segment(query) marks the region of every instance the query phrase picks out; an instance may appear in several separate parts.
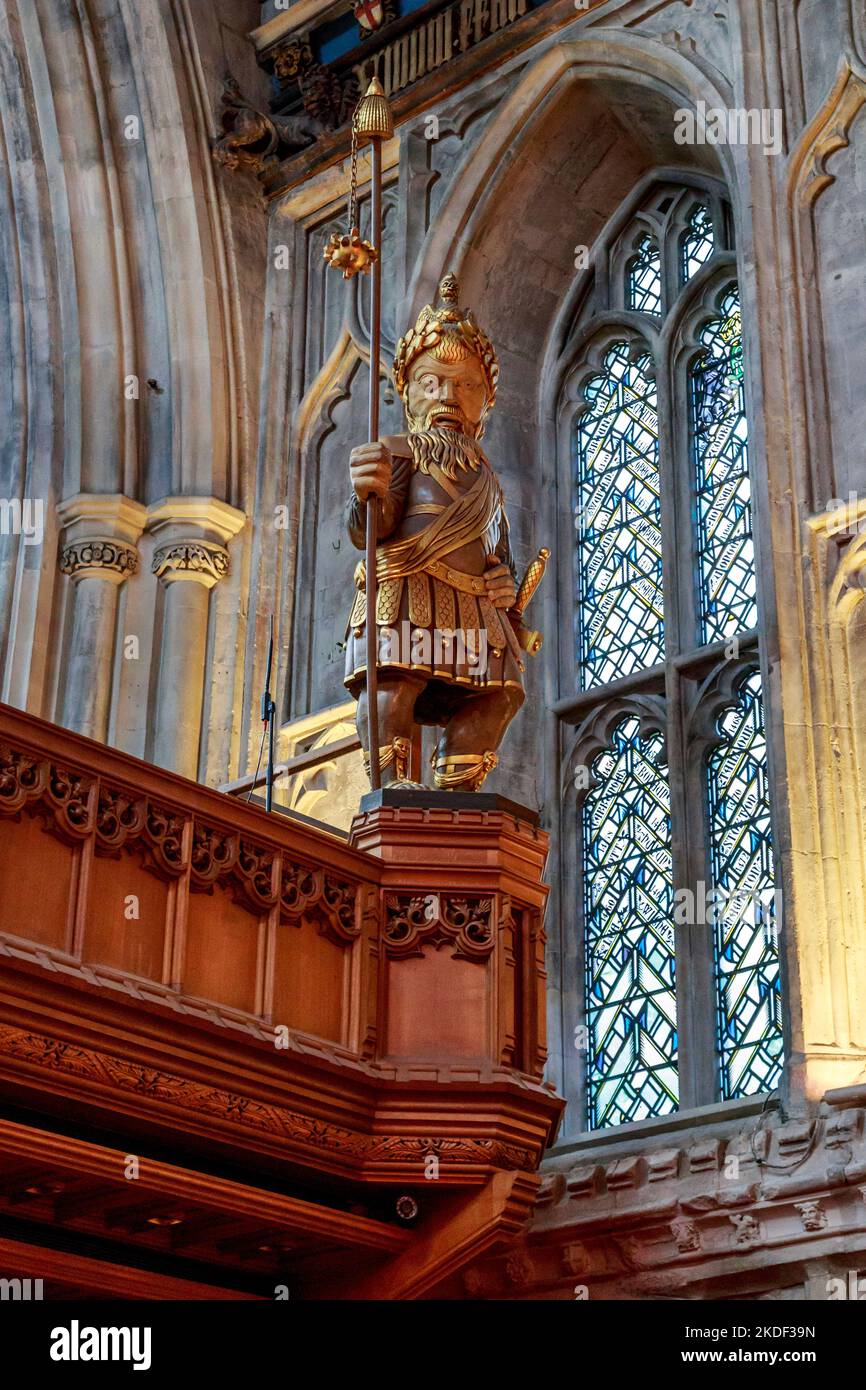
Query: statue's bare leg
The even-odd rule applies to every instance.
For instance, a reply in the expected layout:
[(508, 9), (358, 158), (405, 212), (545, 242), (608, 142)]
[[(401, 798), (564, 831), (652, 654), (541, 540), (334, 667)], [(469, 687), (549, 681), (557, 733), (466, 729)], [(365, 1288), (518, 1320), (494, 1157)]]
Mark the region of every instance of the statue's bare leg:
[[(416, 730), (413, 717), (416, 698), (426, 686), (426, 680), (403, 673), (396, 677), (379, 676), (377, 701), (379, 725), (381, 782), (383, 786), (408, 780), (409, 776), (412, 738)], [(369, 757), (367, 699), (366, 686), (359, 695), (356, 716), (356, 724), (369, 771)]]
[(524, 700), (524, 692), (517, 687), (507, 686), (487, 691), (465, 701), (450, 719), (441, 736), (434, 757), (434, 777), (437, 788), (455, 790), (478, 790), (489, 771), (497, 764), (496, 752), (509, 724)]

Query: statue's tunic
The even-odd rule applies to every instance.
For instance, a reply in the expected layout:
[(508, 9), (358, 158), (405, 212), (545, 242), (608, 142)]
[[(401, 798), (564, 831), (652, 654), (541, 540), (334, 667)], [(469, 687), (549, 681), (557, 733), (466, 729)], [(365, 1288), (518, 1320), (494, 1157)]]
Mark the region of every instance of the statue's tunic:
[[(414, 706), (418, 723), (443, 723), (465, 698), (491, 688), (506, 686), (522, 687), (522, 655), (511, 618), (489, 600), (483, 575), (492, 564), (506, 563), (516, 580), (501, 487), (479, 449), (477, 465), (446, 470), (431, 462), (419, 467), (406, 437), (386, 439), (392, 458), (391, 487), (378, 504), (377, 598), (378, 670), (382, 674), (410, 671), (429, 682)], [(355, 569), (356, 594), (347, 634), (345, 683), (356, 699), (366, 679), (366, 599), (363, 561)], [(366, 508), (353, 493), (349, 506), (348, 531), (354, 546), (365, 548)]]

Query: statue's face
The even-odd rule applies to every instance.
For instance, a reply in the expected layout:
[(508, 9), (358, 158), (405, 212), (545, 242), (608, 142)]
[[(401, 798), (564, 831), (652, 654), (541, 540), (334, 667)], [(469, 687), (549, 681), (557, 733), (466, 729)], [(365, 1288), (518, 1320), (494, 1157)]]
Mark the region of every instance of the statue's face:
[(448, 428), (478, 439), (488, 402), (486, 379), (479, 359), (473, 355), (456, 364), (440, 363), (430, 352), (423, 352), (413, 363), (409, 372), (405, 402), (410, 429)]

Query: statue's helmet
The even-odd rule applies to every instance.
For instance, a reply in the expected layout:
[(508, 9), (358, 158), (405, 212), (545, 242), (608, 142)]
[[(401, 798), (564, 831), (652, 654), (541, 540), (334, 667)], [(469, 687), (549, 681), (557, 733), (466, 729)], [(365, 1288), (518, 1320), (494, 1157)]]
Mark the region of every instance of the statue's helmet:
[(480, 362), (486, 381), (488, 396), (485, 414), (489, 413), (495, 398), (499, 373), (498, 360), (491, 341), (478, 325), (472, 311), (459, 306), (459, 284), (453, 273), (448, 273), (439, 283), (437, 307), (429, 304), (422, 309), (413, 328), (398, 340), (394, 362), (394, 380), (399, 397), (405, 402), (409, 372), (414, 361), (423, 353), (428, 352), (439, 362), (453, 364), (474, 356)]

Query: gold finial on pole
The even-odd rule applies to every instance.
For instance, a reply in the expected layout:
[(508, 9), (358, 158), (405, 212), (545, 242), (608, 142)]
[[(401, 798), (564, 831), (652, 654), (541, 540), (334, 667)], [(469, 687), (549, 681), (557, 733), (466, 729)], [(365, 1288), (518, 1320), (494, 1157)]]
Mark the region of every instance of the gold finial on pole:
[(371, 80), (364, 96), (356, 109), (355, 118), (358, 135), (363, 139), (390, 139), (394, 132), (393, 119), (389, 103), (378, 77), (374, 75)]

